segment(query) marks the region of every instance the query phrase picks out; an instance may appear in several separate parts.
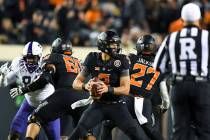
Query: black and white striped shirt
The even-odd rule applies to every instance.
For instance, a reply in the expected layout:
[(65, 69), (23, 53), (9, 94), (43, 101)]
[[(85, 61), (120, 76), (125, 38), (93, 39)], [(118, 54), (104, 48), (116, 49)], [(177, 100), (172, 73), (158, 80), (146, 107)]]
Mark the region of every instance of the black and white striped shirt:
[(161, 72), (165, 73), (165, 72), (169, 71), (176, 75), (183, 76), (200, 76), (205, 77), (209, 76), (210, 58), (209, 37), (209, 33), (207, 30), (203, 30), (195, 26), (187, 26), (181, 30), (170, 34), (165, 38), (160, 47), (155, 58), (154, 64), (154, 68), (160, 68)]

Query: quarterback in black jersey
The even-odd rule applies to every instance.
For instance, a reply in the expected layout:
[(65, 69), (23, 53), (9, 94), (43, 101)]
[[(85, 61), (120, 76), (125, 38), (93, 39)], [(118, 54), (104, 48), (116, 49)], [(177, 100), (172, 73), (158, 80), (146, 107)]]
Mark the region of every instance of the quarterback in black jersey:
[(53, 42), (52, 47), (51, 54), (44, 59), (45, 63), (43, 67), (43, 72), (41, 76), (33, 83), (26, 87), (18, 88), (17, 91), (20, 94), (30, 91), (34, 91), (42, 88), (49, 82), (53, 83), (55, 88), (55, 92), (50, 96), (42, 103), (38, 107), (31, 115), (29, 119), (26, 137), (27, 140), (34, 140), (39, 133), (41, 126), (47, 122), (54, 120), (59, 117), (63, 115), (71, 115), (75, 124), (76, 125), (82, 113), (86, 108), (86, 107), (79, 108), (75, 109), (76, 110), (71, 109), (71, 104), (79, 100), (89, 97), (88, 93), (80, 92), (72, 88), (72, 84), (77, 75), (80, 71), (81, 67), (79, 61), (75, 58), (71, 56), (72, 52), (72, 47), (71, 43), (64, 43), (59, 37)]
[[(158, 129), (152, 125), (153, 122), (151, 116), (153, 111), (152, 106), (151, 97), (152, 99), (153, 94), (159, 94), (160, 90), (160, 87), (166, 88), (165, 82), (164, 82), (161, 74), (160, 71), (155, 71), (152, 65), (154, 60), (156, 46), (154, 45), (156, 44), (154, 38), (150, 35), (144, 35), (138, 39), (136, 46), (137, 54), (129, 54), (130, 66), (130, 92), (131, 96), (127, 96), (126, 101), (126, 103), (131, 114), (134, 119), (138, 120), (139, 123), (147, 135), (151, 140), (161, 140), (163, 139)], [(110, 129), (111, 129), (116, 126), (115, 125), (114, 123), (110, 121), (106, 121), (104, 124), (104, 134), (102, 134), (102, 140), (111, 139), (106, 137), (110, 135)], [(164, 89), (164, 92), (162, 89), (161, 94), (163, 101), (165, 109), (169, 108), (169, 100), (167, 90), (168, 89)], [(138, 114), (142, 114), (144, 116), (142, 116)], [(154, 95), (156, 96), (154, 97), (160, 97), (158, 96)], [(161, 82), (161, 87), (160, 85)]]
[(101, 95), (100, 99), (95, 99), (93, 102), (83, 114), (77, 126), (74, 130), (70, 137), (71, 140), (77, 140), (84, 137), (87, 132), (87, 130), (92, 128), (104, 120), (110, 119), (123, 131), (133, 140), (143, 140), (139, 132), (138, 126), (132, 118), (126, 106), (126, 105), (122, 99), (122, 95), (128, 95), (129, 93), (130, 82), (129, 73), (129, 64), (128, 60), (125, 55), (119, 54), (120, 50), (120, 39), (117, 33), (113, 31), (109, 30), (110, 31), (102, 32), (98, 37), (98, 47), (101, 52), (93, 52), (89, 53), (84, 62), (84, 69), (79, 74), (76, 78), (73, 84), (73, 88), (80, 90), (84, 90), (91, 91), (93, 80), (91, 79), (88, 83), (84, 83), (85, 79), (90, 75), (92, 78), (97, 77), (101, 80), (101, 86), (96, 90)]

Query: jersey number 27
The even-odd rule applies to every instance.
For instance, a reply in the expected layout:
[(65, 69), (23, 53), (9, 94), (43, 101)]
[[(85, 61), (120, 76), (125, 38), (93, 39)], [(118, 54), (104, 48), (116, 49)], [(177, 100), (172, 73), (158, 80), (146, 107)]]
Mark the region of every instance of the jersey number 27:
[(160, 74), (160, 72), (159, 71), (155, 71), (153, 67), (148, 66), (141, 64), (136, 63), (133, 68), (133, 70), (139, 70), (139, 72), (131, 74), (131, 85), (136, 86), (141, 88), (143, 83), (143, 80), (138, 80), (138, 81), (135, 79), (142, 77), (146, 77), (148, 73), (149, 74), (153, 74), (152, 73), (154, 74), (149, 83), (147, 83), (146, 90), (151, 90), (154, 84), (158, 78)]

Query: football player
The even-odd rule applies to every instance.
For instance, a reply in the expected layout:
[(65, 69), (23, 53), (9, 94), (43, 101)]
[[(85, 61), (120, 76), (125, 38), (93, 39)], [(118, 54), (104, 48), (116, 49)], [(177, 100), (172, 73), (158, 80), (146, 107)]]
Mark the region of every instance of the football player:
[[(144, 35), (137, 40), (136, 46), (137, 54), (129, 54), (130, 64), (130, 76), (131, 80), (130, 85), (130, 95), (126, 99), (126, 103), (131, 114), (133, 118), (137, 120), (147, 135), (151, 140), (161, 140), (163, 139), (158, 128), (160, 127), (155, 127), (154, 121), (155, 122), (158, 124), (157, 120), (159, 120), (159, 116), (155, 116), (155, 121), (152, 118), (153, 108), (151, 100), (153, 94), (156, 99), (153, 98), (152, 100), (157, 101), (160, 96), (155, 94), (161, 93), (162, 103), (158, 110), (168, 110), (170, 103), (168, 93), (165, 81), (162, 78), (160, 71), (155, 71), (152, 66), (156, 50), (156, 46), (155, 39), (150, 35)], [(109, 120), (104, 123), (104, 131), (102, 135), (102, 139), (111, 139), (111, 131), (116, 125)], [(155, 115), (158, 115), (158, 113), (154, 112)], [(159, 91), (161, 87), (161, 92)]]
[(89, 97), (89, 94), (82, 92), (77, 91), (72, 88), (72, 83), (75, 78), (80, 71), (81, 67), (78, 59), (72, 56), (72, 46), (71, 42), (64, 42), (58, 37), (52, 44), (51, 54), (45, 59), (45, 63), (43, 66), (43, 72), (37, 80), (26, 87), (21, 87), (13, 89), (13, 93), (24, 94), (25, 92), (32, 91), (43, 88), (45, 86), (50, 83), (53, 83), (55, 90), (54, 94), (49, 97), (41, 104), (37, 108), (31, 115), (28, 122), (26, 137), (27, 140), (34, 140), (39, 133), (42, 126), (50, 121), (54, 120), (61, 116), (66, 115), (71, 115), (75, 124), (77, 123), (85, 107), (81, 108), (78, 108), (74, 110), (71, 109), (71, 104), (79, 100)]
[[(23, 56), (17, 58), (13, 60), (11, 66), (10, 65), (10, 70), (5, 76), (5, 86), (10, 86), (8, 87), (13, 88), (19, 86), (26, 86), (33, 82), (38, 77), (39, 77), (42, 71), (41, 70), (42, 51), (42, 47), (38, 42), (32, 41), (26, 44), (23, 50)], [(24, 94), (25, 98), (14, 118), (11, 124), (8, 140), (19, 140), (22, 133), (23, 135), (26, 130), (27, 126), (27, 121), (29, 116), (37, 106), (54, 92), (54, 88), (52, 84), (49, 83), (44, 86), (43, 87), (42, 89), (31, 92), (27, 92)], [(57, 119), (56, 120), (49, 122), (43, 126), (44, 129), (48, 138), (49, 139), (56, 140), (60, 140), (60, 121), (61, 120)], [(17, 94), (11, 94), (12, 99), (13, 98), (17, 96)]]
[[(130, 93), (135, 96), (134, 97), (130, 96), (127, 102), (129, 107), (129, 101), (131, 101), (129, 110), (132, 112), (133, 116), (136, 116), (137, 120), (139, 120), (139, 122), (148, 136), (153, 140), (161, 140), (163, 139), (158, 129), (154, 129), (157, 127), (153, 127), (152, 114), (153, 109), (152, 108), (152, 104), (151, 99), (154, 94), (158, 94), (161, 93), (162, 100), (162, 104), (160, 107), (163, 111), (167, 110), (169, 107), (170, 103), (165, 79), (163, 79), (163, 75), (162, 75), (159, 70), (155, 71), (152, 65), (153, 65), (155, 55), (157, 48), (155, 41), (155, 39), (150, 35), (145, 35), (140, 37), (137, 41), (136, 45), (137, 55), (133, 54), (130, 54), (129, 56), (131, 64), (130, 69), (131, 84), (130, 89)], [(142, 123), (138, 115), (139, 110), (138, 112), (139, 105), (137, 108), (136, 104), (137, 105), (142, 101), (143, 101), (142, 112), (145, 117), (146, 117), (147, 121), (146, 123)], [(134, 104), (134, 109), (133, 107)]]
[[(73, 83), (73, 88), (79, 90), (83, 90), (91, 92), (96, 92), (94, 96), (97, 96), (92, 103), (84, 113), (79, 122), (77, 126), (71, 135), (70, 140), (77, 140), (84, 137), (88, 130), (92, 128), (103, 121), (109, 119), (113, 121), (119, 128), (133, 140), (143, 140), (142, 137), (144, 134), (136, 127), (138, 126), (133, 119), (127, 108), (125, 103), (123, 100), (123, 95), (128, 95), (130, 87), (129, 68), (129, 64), (128, 60), (125, 55), (119, 54), (121, 49), (120, 44), (120, 39), (117, 33), (113, 31), (109, 30), (101, 33), (98, 37), (98, 48), (101, 52), (92, 52), (88, 54), (84, 62), (84, 68), (79, 74), (76, 78)], [(85, 83), (85, 79), (90, 76), (94, 79), (90, 79), (89, 82)], [(96, 84), (98, 85), (93, 91), (92, 86)], [(95, 79), (99, 79), (98, 81)]]

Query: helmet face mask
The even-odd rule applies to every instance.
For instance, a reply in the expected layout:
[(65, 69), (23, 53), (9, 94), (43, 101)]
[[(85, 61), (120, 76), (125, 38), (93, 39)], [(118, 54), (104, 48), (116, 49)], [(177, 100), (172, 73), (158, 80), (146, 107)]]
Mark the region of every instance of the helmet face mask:
[(156, 46), (155, 44), (142, 44), (138, 46), (136, 46), (136, 49), (138, 54), (149, 55), (154, 55), (155, 54), (155, 50)]
[(68, 43), (64, 44), (62, 44), (62, 46), (63, 54), (70, 55), (72, 55), (72, 45)]
[(105, 53), (106, 53), (112, 57), (116, 57), (117, 53), (118, 55), (121, 49), (120, 44), (121, 43), (120, 38), (116, 32), (112, 31), (105, 31), (107, 32), (102, 32), (98, 37), (98, 43), (97, 41), (98, 49), (100, 50)]
[(26, 57), (25, 55), (25, 60), (27, 64), (31, 66), (32, 65), (38, 65), (40, 58), (38, 55), (27, 55)]
[(136, 45), (137, 55), (143, 55), (154, 56), (156, 51), (156, 46), (155, 39), (150, 35), (145, 35), (141, 37), (140, 37), (137, 42)]
[(29, 67), (33, 68), (37, 67), (41, 60), (43, 50), (42, 52), (42, 47), (38, 42), (32, 41), (34, 42), (28, 42), (25, 46), (23, 50), (23, 57), (27, 65), (27, 67)]
[(112, 55), (110, 56), (116, 56), (118, 53), (119, 55), (120, 49), (121, 51), (120, 44), (118, 43), (110, 43), (107, 47), (108, 52), (107, 53)]

